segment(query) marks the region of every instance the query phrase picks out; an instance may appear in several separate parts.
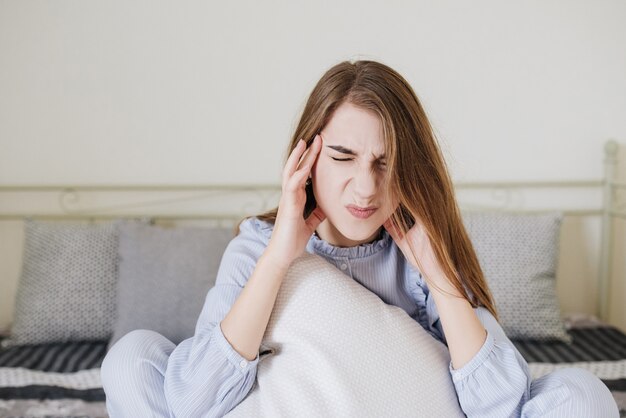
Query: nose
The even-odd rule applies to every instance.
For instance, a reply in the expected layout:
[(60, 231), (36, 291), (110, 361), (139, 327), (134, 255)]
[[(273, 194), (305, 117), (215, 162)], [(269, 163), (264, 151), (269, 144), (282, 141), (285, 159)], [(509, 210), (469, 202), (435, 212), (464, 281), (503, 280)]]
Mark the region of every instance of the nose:
[(354, 193), (356, 201), (355, 204), (366, 206), (375, 203), (374, 199), (377, 189), (377, 175), (367, 168), (361, 168), (354, 177)]

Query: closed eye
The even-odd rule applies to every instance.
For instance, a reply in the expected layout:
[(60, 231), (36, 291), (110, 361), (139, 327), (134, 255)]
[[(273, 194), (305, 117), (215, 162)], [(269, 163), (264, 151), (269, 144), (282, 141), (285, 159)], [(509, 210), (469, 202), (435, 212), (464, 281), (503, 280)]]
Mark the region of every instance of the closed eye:
[[(331, 157), (333, 160), (342, 162), (347, 161), (351, 161), (354, 159), (350, 158), (343, 159), (339, 158)], [(386, 167), (386, 163), (382, 162), (379, 162), (379, 166), (382, 168), (384, 168)]]

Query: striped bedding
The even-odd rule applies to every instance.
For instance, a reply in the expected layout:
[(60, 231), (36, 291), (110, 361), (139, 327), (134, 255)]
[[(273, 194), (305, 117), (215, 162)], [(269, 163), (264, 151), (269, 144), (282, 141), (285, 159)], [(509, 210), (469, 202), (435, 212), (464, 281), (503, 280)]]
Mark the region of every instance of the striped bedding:
[(533, 379), (540, 377), (559, 368), (568, 367), (578, 367), (588, 370), (600, 378), (611, 391), (620, 409), (620, 417), (626, 417), (626, 335), (618, 329), (610, 326), (600, 326), (596, 327), (573, 328), (568, 331), (573, 338), (572, 344), (559, 342), (551, 343), (543, 343), (524, 341), (513, 341), (520, 352), (528, 362)]
[[(0, 350), (0, 416), (19, 416), (23, 417), (52, 416), (106, 417), (105, 396), (100, 383), (99, 368), (106, 353), (107, 341), (93, 341), (18, 347)], [(590, 327), (570, 328), (569, 332), (573, 337), (573, 344), (518, 341), (513, 342), (528, 362), (534, 379), (562, 367), (580, 367), (589, 370), (602, 379), (612, 392), (620, 408), (621, 417), (626, 417), (626, 334), (611, 326), (602, 325)]]

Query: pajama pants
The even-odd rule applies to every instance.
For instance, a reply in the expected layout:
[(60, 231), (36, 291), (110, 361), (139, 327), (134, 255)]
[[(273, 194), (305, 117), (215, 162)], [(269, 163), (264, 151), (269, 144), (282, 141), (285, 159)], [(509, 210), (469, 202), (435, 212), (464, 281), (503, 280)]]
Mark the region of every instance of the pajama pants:
[[(175, 344), (157, 332), (146, 330), (134, 330), (118, 340), (104, 358), (101, 368), (101, 378), (106, 397), (106, 407), (111, 418), (134, 417), (174, 417), (166, 403), (163, 387), (164, 377), (170, 353), (174, 350)], [(619, 416), (616, 402), (605, 384), (597, 377), (584, 369), (576, 368), (563, 368), (531, 381), (530, 397), (515, 416), (528, 418), (533, 417), (568, 418), (579, 417), (590, 418), (595, 417), (610, 418)]]

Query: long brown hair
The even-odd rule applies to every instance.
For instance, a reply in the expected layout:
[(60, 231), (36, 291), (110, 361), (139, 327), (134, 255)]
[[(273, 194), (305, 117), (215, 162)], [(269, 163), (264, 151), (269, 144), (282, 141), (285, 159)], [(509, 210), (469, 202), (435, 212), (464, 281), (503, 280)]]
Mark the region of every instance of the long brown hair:
[[(376, 113), (381, 119), (387, 159), (387, 172), (385, 190), (400, 203), (391, 218), (404, 235), (413, 226), (416, 218), (421, 219), (438, 261), (444, 273), (453, 285), (473, 307), (484, 306), (498, 320), (496, 308), (474, 249), (463, 224), (454, 193), (454, 189), (435, 135), (424, 110), (411, 86), (399, 73), (382, 63), (369, 60), (359, 60), (354, 62), (344, 61), (330, 68), (320, 79), (310, 94), (285, 156), (285, 163), (301, 137), (310, 145), (316, 134), (322, 131), (338, 107), (345, 102)], [(307, 199), (303, 215), (306, 219), (317, 205), (311, 187), (307, 187)], [(279, 211), (277, 207), (255, 217), (273, 224)], [(236, 228), (238, 234), (242, 220)]]

